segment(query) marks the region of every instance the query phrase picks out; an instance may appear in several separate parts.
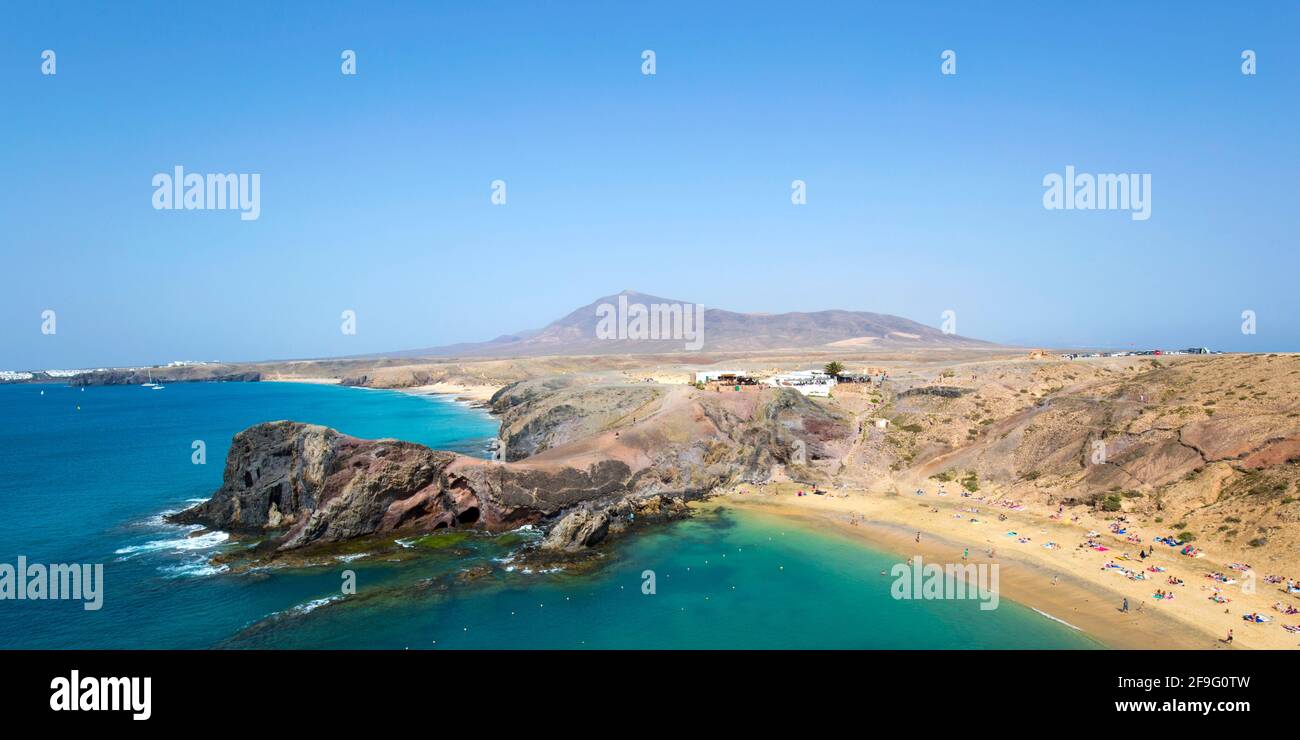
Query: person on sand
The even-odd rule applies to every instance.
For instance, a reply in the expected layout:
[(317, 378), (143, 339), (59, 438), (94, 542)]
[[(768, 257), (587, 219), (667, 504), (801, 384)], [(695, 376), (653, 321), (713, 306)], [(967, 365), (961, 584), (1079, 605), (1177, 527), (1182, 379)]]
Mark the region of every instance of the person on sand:
[(917, 530), (915, 537), (915, 541), (920, 544), (921, 538), (921, 532)]
[(1058, 582), (1059, 576), (1055, 575), (1053, 575), (1051, 582), (1051, 586), (1056, 586)]
[(1122, 606), (1120, 611), (1123, 613), (1129, 613), (1129, 603), (1127, 598), (1125, 597), (1123, 600)]
[(1226, 639), (1223, 641), (1228, 644), (1232, 644), (1234, 639), (1233, 630), (1229, 628)]
[(965, 548), (963, 554), (962, 558), (963, 560), (967, 560), (969, 555), (969, 548)]

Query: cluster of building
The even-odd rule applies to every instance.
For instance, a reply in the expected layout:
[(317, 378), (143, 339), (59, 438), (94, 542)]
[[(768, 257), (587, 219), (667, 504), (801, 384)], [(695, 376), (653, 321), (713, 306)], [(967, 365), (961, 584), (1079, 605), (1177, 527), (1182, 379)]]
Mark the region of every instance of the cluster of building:
[(0, 382), (18, 382), (34, 380), (42, 380), (56, 378), (70, 378), (87, 371), (82, 370), (69, 370), (52, 369), (39, 371), (22, 371), (0, 370)]
[(879, 385), (888, 377), (884, 370), (861, 374), (848, 373), (830, 374), (822, 370), (803, 370), (765, 375), (761, 375), (741, 370), (707, 370), (695, 372), (694, 382), (699, 385), (733, 386), (737, 390), (747, 387), (765, 386), (791, 388), (806, 396), (828, 397), (836, 385), (842, 383), (868, 383)]
[[(1193, 347), (1181, 350), (1164, 350), (1158, 349), (1152, 350), (1105, 352), (1077, 353), (1060, 353), (1059, 358), (1069, 360), (1088, 358), (1113, 357), (1146, 356), (1183, 355), (1197, 355), (1220, 354), (1222, 352), (1213, 352), (1207, 348), (1201, 347)], [(1034, 350), (1029, 353), (1030, 359), (1047, 359), (1050, 355), (1046, 350)]]
[[(53, 369), (28, 371), (0, 370), (0, 383), (8, 383), (32, 381), (43, 382), (53, 379), (69, 379), (79, 375), (109, 372), (111, 368), (94, 368), (92, 369)], [(165, 367), (176, 368), (192, 366), (201, 366), (220, 363), (216, 361), (203, 361), (182, 360), (168, 362)], [(137, 371), (159, 366), (144, 366), (136, 368), (123, 368)]]

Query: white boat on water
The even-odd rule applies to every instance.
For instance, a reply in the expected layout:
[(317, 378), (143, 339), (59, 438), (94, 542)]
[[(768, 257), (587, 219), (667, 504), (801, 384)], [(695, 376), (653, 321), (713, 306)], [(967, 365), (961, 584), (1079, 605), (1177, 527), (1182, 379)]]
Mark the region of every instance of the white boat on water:
[(142, 384), (142, 387), (147, 388), (154, 390), (158, 390), (163, 388), (164, 386), (158, 384), (153, 382), (151, 375), (151, 369), (148, 373), (148, 382)]

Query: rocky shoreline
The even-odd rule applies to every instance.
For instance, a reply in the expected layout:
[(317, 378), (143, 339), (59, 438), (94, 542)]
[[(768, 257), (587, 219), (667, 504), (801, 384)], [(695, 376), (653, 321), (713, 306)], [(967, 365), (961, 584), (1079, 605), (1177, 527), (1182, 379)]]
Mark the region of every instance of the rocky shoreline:
[(71, 387), (85, 387), (127, 385), (141, 385), (149, 382), (170, 383), (193, 382), (258, 382), (263, 378), (259, 372), (215, 372), (199, 371), (189, 368), (182, 368), (178, 370), (162, 371), (156, 374), (143, 372), (137, 370), (113, 370), (77, 374), (67, 381)]
[(479, 459), (396, 440), (363, 440), (320, 426), (280, 420), (256, 425), (236, 435), (227, 459), (222, 485), (209, 500), (168, 517), (170, 521), (259, 538), (263, 543), (249, 553), (261, 558), (295, 556), (362, 538), (393, 537), (463, 529), (500, 533), (533, 524), (545, 530), (537, 557), (573, 558), (640, 523), (667, 521), (688, 515), (687, 503), (725, 484), (766, 481), (775, 467), (792, 461), (799, 443), (818, 455), (818, 433), (828, 442), (845, 435), (849, 424), (793, 391), (773, 391), (760, 398), (684, 396), (679, 393), (541, 381), (511, 384), (492, 397), (491, 410), (503, 420), (498, 440), (502, 462)]

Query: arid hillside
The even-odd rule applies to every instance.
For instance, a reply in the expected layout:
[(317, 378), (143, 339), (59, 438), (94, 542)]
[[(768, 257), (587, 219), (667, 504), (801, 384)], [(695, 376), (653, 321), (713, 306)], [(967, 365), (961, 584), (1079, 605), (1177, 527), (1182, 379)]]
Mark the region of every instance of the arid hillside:
[(869, 429), (841, 468), (823, 473), (902, 492), (945, 484), (952, 492), (963, 488), (1044, 507), (1084, 507), (1132, 519), (1222, 553), (1236, 552), (1242, 561), (1294, 559), (1300, 543), (1300, 357), (1293, 355), (1225, 355), (964, 363), (902, 375), (865, 399), (844, 394), (834, 400), (858, 413), (890, 419), (888, 430)]

